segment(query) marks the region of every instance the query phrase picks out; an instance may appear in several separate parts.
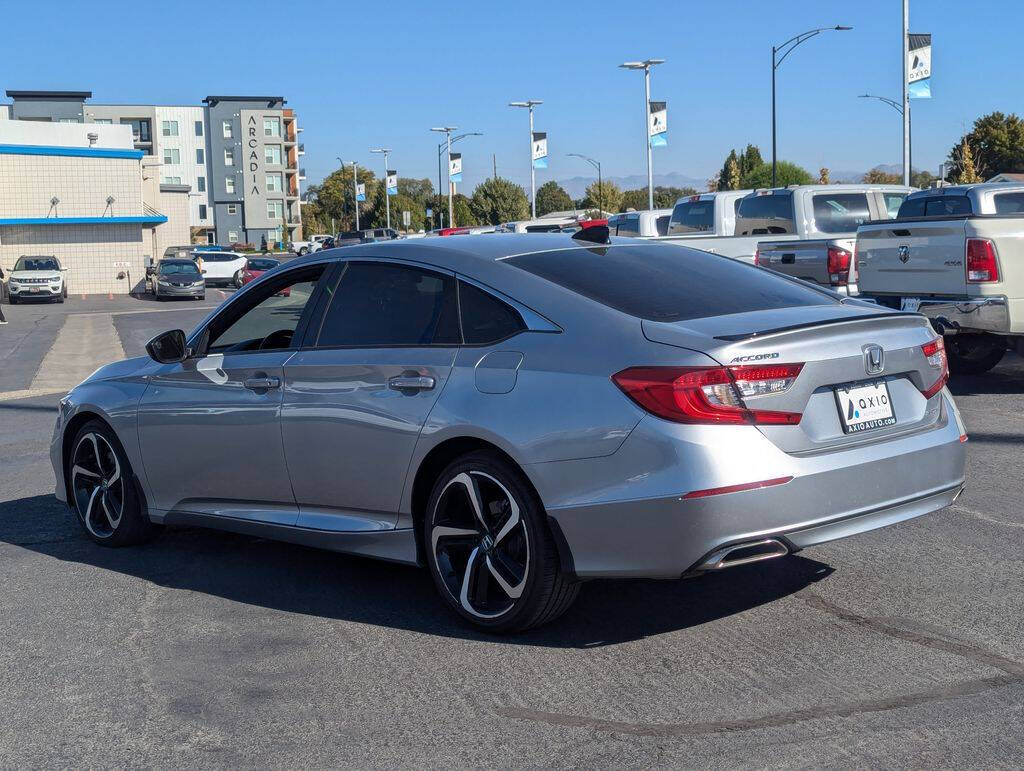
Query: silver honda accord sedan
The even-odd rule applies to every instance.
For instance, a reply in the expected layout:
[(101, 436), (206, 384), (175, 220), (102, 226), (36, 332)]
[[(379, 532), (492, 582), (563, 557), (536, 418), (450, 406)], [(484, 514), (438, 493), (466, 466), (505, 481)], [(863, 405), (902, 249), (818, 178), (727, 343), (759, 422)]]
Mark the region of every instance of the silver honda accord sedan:
[(583, 579), (602, 577), (678, 578), (774, 557), (932, 512), (953, 502), (964, 485), (966, 433), (948, 388), (943, 342), (920, 315), (890, 311), (720, 256), (670, 244), (613, 239), (598, 227), (575, 234), (495, 234), (380, 243), (329, 250), (286, 263), (243, 288), (191, 332), (169, 331), (150, 341), (148, 355), (101, 368), (62, 400), (51, 447), (57, 497), (68, 502), (95, 543), (118, 546), (139, 543), (162, 525), (206, 526), (427, 567), (443, 600), (470, 623), (494, 632), (522, 630), (554, 619), (570, 606)]

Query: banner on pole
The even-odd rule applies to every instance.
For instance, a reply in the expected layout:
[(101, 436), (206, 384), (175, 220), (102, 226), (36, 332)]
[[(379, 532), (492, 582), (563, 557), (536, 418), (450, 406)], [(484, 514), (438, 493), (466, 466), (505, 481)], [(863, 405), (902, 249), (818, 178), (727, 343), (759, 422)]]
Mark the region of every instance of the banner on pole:
[(649, 101), (649, 134), (651, 147), (667, 145), (667, 102), (663, 101)]
[(462, 157), (461, 153), (451, 153), (449, 157), (449, 177), (451, 182), (462, 182)]
[(366, 200), (365, 189), (365, 184), (360, 183), (356, 187), (356, 201), (360, 202), (364, 202)]
[(547, 159), (548, 153), (547, 137), (546, 132), (533, 132), (532, 137), (532, 159), (534, 168), (539, 168), (541, 169), (548, 168), (548, 163)]
[(386, 187), (387, 195), (392, 196), (397, 195), (398, 191), (398, 179), (396, 170), (387, 170)]
[(931, 98), (930, 80), (931, 76), (931, 33), (927, 34), (908, 34), (908, 92), (910, 98)]

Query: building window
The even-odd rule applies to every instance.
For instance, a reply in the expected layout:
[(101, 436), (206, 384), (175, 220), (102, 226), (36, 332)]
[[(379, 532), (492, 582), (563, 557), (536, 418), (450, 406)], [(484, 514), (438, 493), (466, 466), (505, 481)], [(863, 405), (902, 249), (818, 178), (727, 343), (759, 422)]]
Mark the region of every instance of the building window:
[(149, 119), (130, 119), (123, 122), (131, 126), (135, 141), (147, 143), (151, 142), (150, 125)]
[(93, 123), (100, 124), (111, 125), (112, 123), (112, 119), (94, 119)]
[(207, 206), (204, 204), (199, 204), (199, 219), (203, 220), (207, 219)]
[(268, 173), (265, 178), (267, 192), (280, 192), (283, 190), (282, 177), (281, 173)]
[(232, 121), (228, 120), (224, 120), (222, 123), (222, 132), (223, 138), (233, 138), (233, 126)]
[(163, 120), (161, 126), (162, 135), (166, 137), (177, 136), (179, 135), (178, 128), (178, 121)]
[(204, 149), (200, 148), (196, 148), (196, 163), (201, 165), (205, 163)]
[(268, 219), (278, 221), (282, 219), (284, 210), (283, 207), (283, 202), (279, 201), (267, 201), (267, 215)]
[(198, 120), (194, 122), (195, 136), (203, 136), (203, 122)]
[(229, 243), (235, 243), (239, 242), (238, 231), (232, 230), (228, 230), (228, 239)]
[(235, 180), (233, 176), (229, 176), (225, 178), (225, 192), (229, 194), (235, 194)]
[(176, 164), (180, 163), (180, 151), (176, 148), (165, 148), (163, 151), (163, 164)]
[(199, 176), (197, 179), (197, 192), (206, 192), (206, 180), (204, 176)]
[(281, 128), (280, 119), (276, 118), (264, 118), (263, 122), (264, 130), (264, 136), (271, 137), (281, 137)]
[(265, 145), (265, 163), (269, 165), (280, 165), (282, 156), (281, 151), (281, 145)]
[(227, 204), (227, 211), (228, 215), (234, 216), (238, 214), (238, 204)]
[(234, 166), (234, 150), (231, 148), (226, 148), (224, 151), (224, 166)]
[(177, 185), (181, 184), (181, 176), (166, 176), (162, 178), (162, 184), (172, 184)]

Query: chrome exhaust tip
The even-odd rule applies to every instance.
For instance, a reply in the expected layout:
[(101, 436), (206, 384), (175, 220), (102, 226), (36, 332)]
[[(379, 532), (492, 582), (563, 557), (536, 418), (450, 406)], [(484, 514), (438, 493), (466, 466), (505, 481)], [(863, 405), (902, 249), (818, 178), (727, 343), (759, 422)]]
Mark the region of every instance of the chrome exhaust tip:
[(698, 567), (698, 571), (712, 571), (761, 561), (787, 555), (790, 551), (789, 547), (780, 540), (773, 538), (766, 538), (761, 540), (746, 542), (724, 547), (711, 553)]

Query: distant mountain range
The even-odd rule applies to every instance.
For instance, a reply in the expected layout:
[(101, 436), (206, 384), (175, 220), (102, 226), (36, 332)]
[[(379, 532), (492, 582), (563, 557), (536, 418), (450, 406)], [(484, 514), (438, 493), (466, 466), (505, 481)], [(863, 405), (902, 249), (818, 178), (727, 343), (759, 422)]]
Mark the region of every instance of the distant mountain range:
[[(707, 185), (707, 179), (695, 178), (675, 172), (667, 174), (654, 174), (654, 186), (682, 187), (692, 187), (699, 191), (705, 190)], [(588, 177), (579, 176), (557, 181), (573, 199), (578, 199), (584, 197), (587, 186), (597, 181), (597, 177)], [(647, 184), (647, 175), (622, 176), (603, 177), (604, 180), (613, 183), (623, 190), (646, 188)]]

